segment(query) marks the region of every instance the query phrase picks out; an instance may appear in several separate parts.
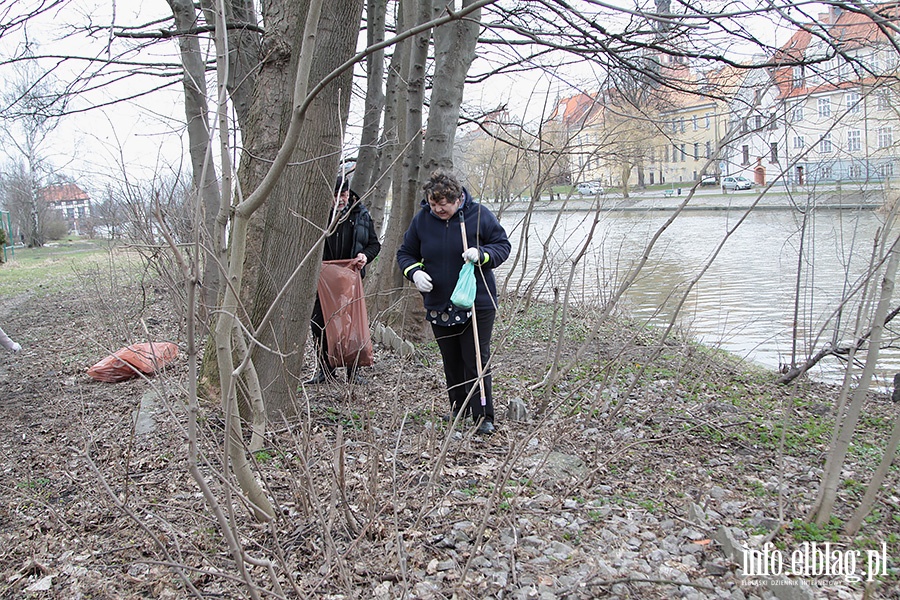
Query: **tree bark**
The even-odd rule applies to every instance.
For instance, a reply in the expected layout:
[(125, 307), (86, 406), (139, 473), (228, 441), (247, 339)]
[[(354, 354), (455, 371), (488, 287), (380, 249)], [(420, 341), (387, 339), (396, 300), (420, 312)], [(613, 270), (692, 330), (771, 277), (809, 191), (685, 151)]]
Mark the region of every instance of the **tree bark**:
[[(370, 190), (375, 180), (378, 154), (378, 143), (381, 120), (385, 107), (385, 94), (383, 86), (384, 72), (384, 50), (379, 50), (368, 56), (366, 63), (367, 85), (359, 153), (353, 178), (354, 190), (361, 195)], [(370, 47), (385, 40), (387, 0), (367, 0), (367, 43)], [(380, 227), (381, 217), (376, 223)]]
[[(393, 184), (393, 163), (399, 151), (400, 127), (399, 118), (401, 72), (403, 61), (401, 57), (408, 51), (410, 40), (404, 40), (395, 46), (394, 53), (388, 68), (384, 107), (383, 123), (376, 164), (373, 170), (372, 183), (374, 190), (370, 207), (370, 212), (377, 231), (383, 231), (386, 201)], [(403, 24), (398, 22), (398, 29)]]
[[(238, 129), (246, 123), (250, 113), (260, 58), (260, 39), (258, 33), (244, 29), (229, 28), (227, 32), (228, 58), (228, 76), (226, 85), (238, 123)], [(257, 25), (257, 16), (252, 0), (227, 0), (225, 5), (226, 15), (226, 22)], [(206, 15), (216, 13), (212, 0), (202, 0), (201, 4)], [(212, 18), (207, 18), (209, 22), (214, 22)]]
[[(399, 121), (398, 144), (403, 150), (403, 162), (396, 167), (393, 184), (392, 203), (381, 252), (388, 260), (379, 261), (379, 267), (375, 276), (375, 289), (382, 291), (373, 304), (376, 314), (395, 304), (403, 292), (405, 281), (403, 275), (395, 266), (395, 257), (406, 228), (414, 213), (418, 197), (419, 167), (422, 154), (422, 131), (425, 85), (425, 68), (431, 36), (429, 30), (412, 37), (410, 43), (403, 43), (402, 65), (403, 81), (407, 82), (406, 93), (397, 97), (397, 114), (406, 116)], [(432, 16), (432, 0), (401, 0), (402, 22), (407, 29), (430, 20)], [(397, 51), (402, 47), (398, 44)], [(402, 306), (401, 312), (406, 312)]]
[[(307, 110), (304, 131), (295, 148), (290, 163), (273, 189), (261, 218), (254, 218), (245, 267), (253, 286), (251, 320), (256, 324), (269, 311), (274, 300), (303, 256), (319, 242), (330, 211), (333, 180), (337, 170), (343, 123), (347, 119), (352, 73), (348, 70), (318, 95)], [(241, 183), (243, 189), (255, 189), (284, 136), (292, 111), (293, 76), (295, 69), (305, 8), (290, 0), (278, 0), (267, 5), (267, 32), (263, 47), (266, 59), (261, 68), (246, 136)], [(253, 356), (261, 386), (266, 395), (266, 411), (271, 416), (291, 409), (295, 388), (302, 378), (303, 354), (308, 332), (320, 262), (317, 257), (302, 266), (299, 275), (284, 293), (268, 326), (258, 333), (261, 344), (271, 350), (256, 346)], [(310, 82), (316, 82), (352, 56), (356, 41), (356, 35), (348, 35), (347, 23), (359, 24), (363, 0), (336, 0), (326, 4), (320, 20)]]
[[(440, 168), (449, 170), (453, 168), (453, 155), (455, 136), (462, 102), (465, 79), (475, 55), (476, 44), (480, 28), (481, 9), (469, 13), (466, 19), (451, 22), (437, 27), (434, 31), (435, 61), (435, 76), (431, 96), (427, 129), (425, 136), (422, 170), (426, 175), (435, 169)], [(473, 0), (465, 0), (463, 7), (471, 5)]]
[[(199, 221), (194, 225), (202, 228), (206, 247), (214, 246), (215, 221), (221, 201), (215, 165), (212, 159), (210, 129), (208, 114), (209, 108), (206, 95), (207, 85), (205, 72), (206, 62), (200, 48), (199, 38), (195, 35), (182, 35), (177, 39), (184, 72), (183, 81), (185, 108), (193, 186), (200, 202)], [(203, 260), (202, 285), (200, 294), (201, 318), (207, 320), (214, 305), (219, 286), (220, 271), (216, 259)], [(187, 31), (197, 26), (197, 13), (191, 0), (168, 0), (175, 20), (176, 29)]]

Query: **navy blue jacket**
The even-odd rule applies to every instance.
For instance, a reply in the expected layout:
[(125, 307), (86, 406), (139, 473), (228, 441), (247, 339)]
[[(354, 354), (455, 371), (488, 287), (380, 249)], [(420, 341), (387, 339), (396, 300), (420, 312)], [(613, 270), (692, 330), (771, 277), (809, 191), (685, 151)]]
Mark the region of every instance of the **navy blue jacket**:
[(460, 214), (464, 215), (468, 247), (477, 247), (487, 255), (475, 268), (476, 288), (475, 310), (494, 310), (497, 304), (496, 284), (493, 270), (509, 257), (511, 246), (506, 233), (493, 213), (473, 200), (467, 190), (463, 189), (463, 202), (457, 214), (445, 222), (433, 214), (426, 201), (422, 200), (422, 208), (413, 218), (397, 253), (397, 261), (405, 277), (410, 281), (417, 270), (424, 269), (432, 278), (433, 290), (423, 295), (424, 306), (426, 310), (444, 311), (449, 305), (449, 301), (464, 262), (462, 258), (463, 248), (460, 227)]

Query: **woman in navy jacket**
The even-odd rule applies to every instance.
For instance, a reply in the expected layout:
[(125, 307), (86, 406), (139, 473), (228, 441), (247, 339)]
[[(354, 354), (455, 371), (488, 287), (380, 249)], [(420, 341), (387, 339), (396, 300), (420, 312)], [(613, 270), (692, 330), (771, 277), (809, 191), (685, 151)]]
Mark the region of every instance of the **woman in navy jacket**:
[[(426, 314), (441, 352), (453, 419), (461, 411), (472, 416), (480, 434), (491, 434), (494, 430), (494, 419), (489, 362), (492, 331), (497, 307), (497, 292), (493, 270), (508, 258), (512, 247), (506, 233), (494, 214), (474, 201), (453, 175), (442, 171), (435, 171), (423, 187), (425, 194), (420, 211), (414, 216), (397, 253), (398, 263), (405, 277), (413, 282), (422, 294)], [(481, 401), (475, 346), (476, 341), (471, 321), (471, 311), (458, 309), (449, 302), (464, 261), (474, 262), (476, 285), (475, 311), (479, 348), (483, 367), (484, 405)], [(463, 251), (461, 220), (466, 224), (467, 250)]]

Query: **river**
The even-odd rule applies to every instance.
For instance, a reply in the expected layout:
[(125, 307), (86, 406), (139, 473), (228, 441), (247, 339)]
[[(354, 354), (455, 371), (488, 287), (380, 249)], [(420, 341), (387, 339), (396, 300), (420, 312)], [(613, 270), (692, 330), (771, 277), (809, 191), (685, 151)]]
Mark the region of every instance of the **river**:
[[(799, 265), (800, 273), (797, 355), (798, 363), (831, 341), (851, 339), (858, 300), (847, 303), (836, 336), (834, 311), (847, 291), (866, 273), (876, 233), (884, 226), (882, 213), (872, 210), (815, 210), (806, 221), (802, 261), (798, 260), (804, 218), (797, 210), (756, 210), (735, 228), (744, 212), (735, 210), (698, 210), (682, 213), (660, 236), (637, 280), (624, 296), (622, 307), (629, 315), (655, 325), (668, 324), (691, 281), (700, 273), (729, 230), (734, 230), (697, 284), (689, 291), (676, 321), (683, 332), (773, 370), (791, 362), (795, 298)], [(670, 215), (671, 211), (602, 211), (587, 251), (576, 269), (573, 299), (577, 302), (604, 302), (638, 261), (652, 236)], [(539, 280), (538, 294), (551, 299), (553, 286), (564, 290), (574, 258), (587, 242), (595, 211), (567, 211), (550, 237), (558, 213), (546, 211), (534, 212), (527, 236), (522, 237), (524, 213), (506, 210), (501, 218), (513, 244), (513, 254), (527, 246), (527, 261), (522, 254), (516, 266), (513, 255), (500, 273), (514, 287), (524, 270), (527, 281), (533, 274), (545, 244), (550, 268)], [(895, 372), (900, 371), (900, 351), (887, 349), (879, 359), (877, 387), (888, 388)], [(819, 380), (840, 381), (843, 364), (831, 356), (810, 373)]]

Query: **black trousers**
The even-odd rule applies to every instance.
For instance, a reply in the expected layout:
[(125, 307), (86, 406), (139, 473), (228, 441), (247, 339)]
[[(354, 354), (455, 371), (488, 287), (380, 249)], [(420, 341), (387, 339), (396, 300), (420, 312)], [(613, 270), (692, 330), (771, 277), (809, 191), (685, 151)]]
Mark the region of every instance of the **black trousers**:
[[(432, 329), (441, 353), (451, 407), (454, 412), (463, 411), (467, 414), (471, 414), (476, 424), (482, 419), (494, 421), (490, 368), (484, 368), (484, 405), (478, 383), (478, 371), (476, 359), (474, 331), (471, 320), (465, 324), (446, 327), (432, 324)], [(479, 347), (483, 366), (487, 366), (489, 361), (492, 332), (496, 314), (495, 310), (476, 310)], [(466, 399), (474, 388), (468, 403)]]

